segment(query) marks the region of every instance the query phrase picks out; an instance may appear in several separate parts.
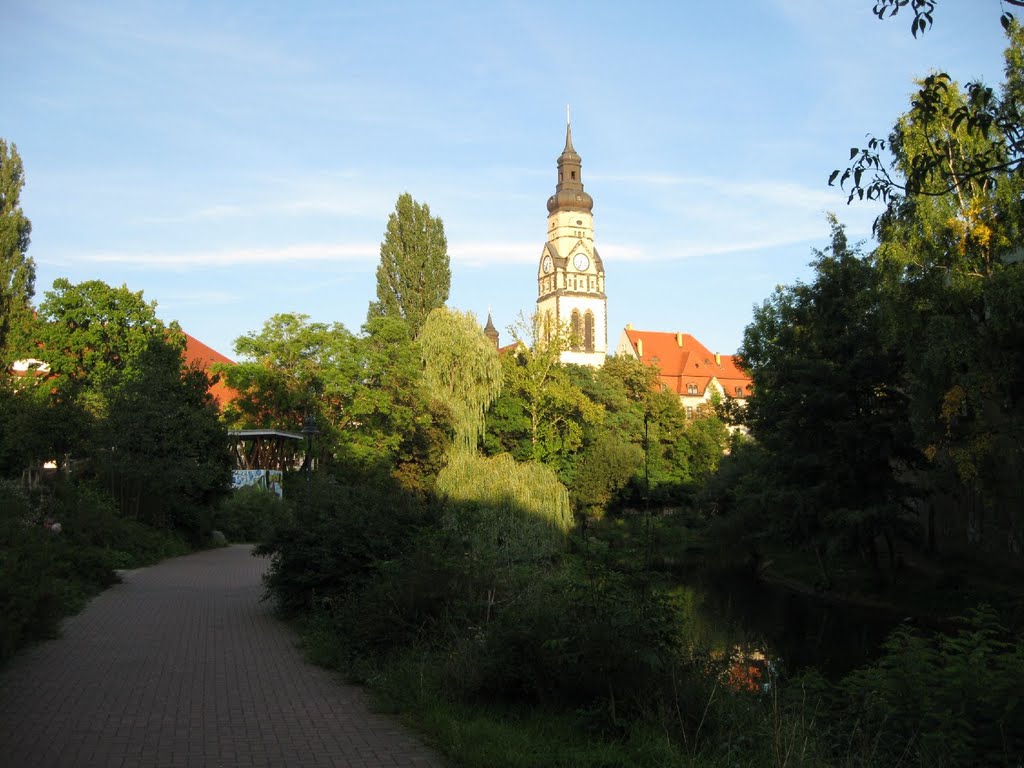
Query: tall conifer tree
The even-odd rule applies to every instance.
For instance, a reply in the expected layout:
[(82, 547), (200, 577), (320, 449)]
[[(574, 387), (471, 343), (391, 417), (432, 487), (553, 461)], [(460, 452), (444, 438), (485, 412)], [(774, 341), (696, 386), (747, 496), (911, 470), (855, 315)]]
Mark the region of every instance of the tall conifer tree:
[(449, 294), (451, 278), (449, 258), (442, 219), (431, 216), (429, 205), (417, 203), (407, 192), (398, 197), (395, 210), (390, 216), (380, 250), (380, 263), (377, 269), (377, 301), (370, 304), (368, 319), (378, 316), (398, 316), (408, 323), (413, 337), (417, 336), (431, 310), (444, 306)]
[(20, 206), (20, 193), (24, 183), (22, 162), (15, 146), (0, 138), (0, 353), (5, 352), (11, 330), (29, 319), (31, 310), (30, 302), (34, 294), (35, 268), (34, 261), (26, 254), (30, 241), (31, 225), (29, 220), (23, 213)]

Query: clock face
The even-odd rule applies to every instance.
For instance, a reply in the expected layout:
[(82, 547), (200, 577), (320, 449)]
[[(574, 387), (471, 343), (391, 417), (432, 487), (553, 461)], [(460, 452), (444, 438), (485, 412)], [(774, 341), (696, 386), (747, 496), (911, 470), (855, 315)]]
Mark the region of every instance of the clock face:
[(584, 252), (578, 252), (574, 257), (573, 263), (577, 270), (584, 271), (589, 267), (589, 260), (587, 256)]
[(542, 263), (542, 268), (544, 273), (549, 273), (552, 268), (552, 260), (550, 256), (545, 256)]

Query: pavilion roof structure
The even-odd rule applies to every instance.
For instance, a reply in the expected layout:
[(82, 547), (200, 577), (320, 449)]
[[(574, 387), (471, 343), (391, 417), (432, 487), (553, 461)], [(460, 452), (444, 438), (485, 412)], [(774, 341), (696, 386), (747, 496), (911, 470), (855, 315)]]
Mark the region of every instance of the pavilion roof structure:
[(271, 429), (243, 429), (228, 431), (235, 468), (249, 470), (258, 469), (293, 470), (301, 463), (296, 461), (297, 450), (306, 438), (302, 433)]

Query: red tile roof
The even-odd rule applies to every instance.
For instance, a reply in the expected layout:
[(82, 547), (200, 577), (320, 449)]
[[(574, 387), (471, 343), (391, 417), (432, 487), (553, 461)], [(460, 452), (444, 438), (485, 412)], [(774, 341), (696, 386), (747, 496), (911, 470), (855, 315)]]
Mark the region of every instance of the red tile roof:
[[(234, 361), (203, 343), (188, 333), (184, 333), (186, 341), (185, 356), (185, 365), (194, 365), (212, 375), (210, 368), (213, 363), (221, 363), (235, 365)], [(209, 390), (221, 409), (238, 395), (237, 391), (228, 387), (223, 381), (219, 380), (211, 386)]]
[[(741, 387), (744, 398), (752, 394), (752, 380), (741, 368), (735, 355), (716, 355), (690, 334), (639, 330), (627, 328), (624, 333), (634, 353), (642, 362), (658, 368), (661, 381), (669, 389), (679, 395), (689, 394), (703, 397), (713, 377), (723, 388), (727, 397), (736, 397), (736, 388)], [(696, 386), (696, 393), (688, 390), (688, 385)]]

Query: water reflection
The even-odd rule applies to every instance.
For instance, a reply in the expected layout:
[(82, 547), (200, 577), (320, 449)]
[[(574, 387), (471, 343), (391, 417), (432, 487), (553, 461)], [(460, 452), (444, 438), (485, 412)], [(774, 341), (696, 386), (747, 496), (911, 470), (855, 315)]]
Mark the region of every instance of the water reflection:
[(768, 683), (768, 663), (778, 664), (783, 671), (790, 674), (814, 665), (827, 677), (834, 679), (875, 658), (884, 639), (899, 623), (901, 617), (877, 609), (837, 602), (824, 597), (793, 592), (782, 587), (757, 581), (746, 574), (705, 572), (690, 574), (675, 593), (684, 609), (694, 642), (730, 655), (730, 670), (734, 669), (738, 686)]

